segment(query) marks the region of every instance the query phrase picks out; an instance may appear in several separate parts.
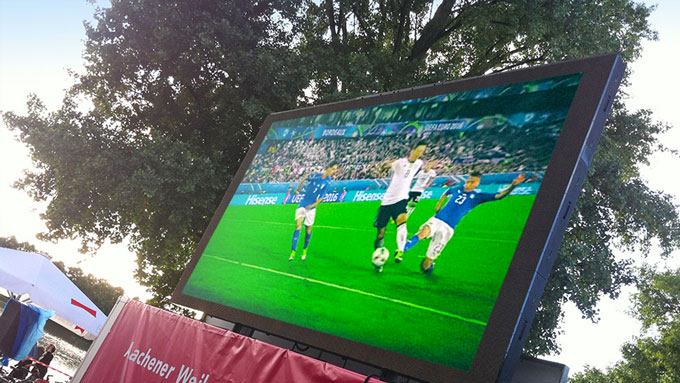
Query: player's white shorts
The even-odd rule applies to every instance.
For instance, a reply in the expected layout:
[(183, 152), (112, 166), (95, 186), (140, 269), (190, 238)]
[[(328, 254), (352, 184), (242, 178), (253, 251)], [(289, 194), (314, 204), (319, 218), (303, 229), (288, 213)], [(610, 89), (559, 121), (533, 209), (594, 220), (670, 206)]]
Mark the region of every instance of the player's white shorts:
[(302, 207), (299, 207), (295, 212), (295, 219), (296, 221), (304, 217), (304, 225), (308, 226), (312, 226), (314, 224), (316, 208), (310, 209), (306, 209)]
[(421, 226), (421, 230), (425, 226), (429, 226), (430, 230), (429, 236), (426, 238), (431, 238), (426, 255), (429, 258), (433, 260), (439, 255), (453, 235), (455, 230), (446, 223), (436, 217), (432, 217)]

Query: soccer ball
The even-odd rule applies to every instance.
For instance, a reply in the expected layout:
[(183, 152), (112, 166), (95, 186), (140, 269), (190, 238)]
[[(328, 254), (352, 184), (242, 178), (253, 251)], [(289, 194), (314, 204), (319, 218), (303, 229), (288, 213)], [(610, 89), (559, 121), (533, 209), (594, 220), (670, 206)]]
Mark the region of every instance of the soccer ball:
[(389, 256), (389, 251), (386, 247), (381, 247), (376, 249), (372, 255), (372, 262), (374, 266), (379, 267), (385, 264)]

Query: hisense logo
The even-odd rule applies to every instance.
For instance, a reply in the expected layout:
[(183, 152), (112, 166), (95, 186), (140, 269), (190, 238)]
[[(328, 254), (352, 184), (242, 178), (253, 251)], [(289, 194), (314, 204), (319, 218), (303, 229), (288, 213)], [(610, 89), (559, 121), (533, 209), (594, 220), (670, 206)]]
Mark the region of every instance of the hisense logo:
[(383, 200), (382, 199), (384, 195), (384, 192), (372, 192), (358, 191), (354, 197), (353, 200), (355, 202), (377, 201)]
[(245, 203), (245, 205), (272, 205), (277, 203), (277, 199), (279, 199), (275, 196), (267, 196), (249, 195)]
[(340, 136), (345, 134), (346, 129), (342, 128), (337, 128), (333, 129), (325, 129), (322, 134), (322, 136)]

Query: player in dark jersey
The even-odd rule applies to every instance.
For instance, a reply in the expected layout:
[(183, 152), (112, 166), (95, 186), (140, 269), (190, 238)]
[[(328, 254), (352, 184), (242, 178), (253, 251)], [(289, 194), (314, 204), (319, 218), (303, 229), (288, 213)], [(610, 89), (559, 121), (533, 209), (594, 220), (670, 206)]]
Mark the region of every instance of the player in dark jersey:
[(292, 241), (292, 250), (288, 260), (293, 260), (295, 256), (299, 238), (301, 227), (304, 221), (305, 229), (305, 239), (301, 259), (306, 260), (307, 250), (310, 240), (316, 212), (316, 208), (322, 201), (325, 193), (332, 180), (331, 176), (337, 170), (338, 166), (337, 162), (331, 162), (326, 168), (323, 173), (309, 174), (305, 174), (295, 189), (294, 194), (299, 194), (299, 190), (306, 181), (310, 181), (307, 187), (304, 195), (295, 213), (296, 228), (293, 234)]
[[(409, 239), (404, 247), (404, 251), (408, 251), (422, 239), (432, 238), (427, 251), (426, 257), (421, 264), (421, 270), (427, 274), (432, 272), (435, 260), (444, 248), (453, 235), (455, 227), (466, 214), (478, 205), (488, 202), (499, 200), (510, 194), (515, 187), (526, 179), (526, 174), (519, 174), (508, 187), (498, 194), (475, 192), (481, 181), (481, 173), (473, 172), (462, 186), (448, 188), (441, 197), (435, 207), (436, 214), (420, 227), (418, 233)], [(444, 204), (448, 197), (450, 197), (449, 203)]]

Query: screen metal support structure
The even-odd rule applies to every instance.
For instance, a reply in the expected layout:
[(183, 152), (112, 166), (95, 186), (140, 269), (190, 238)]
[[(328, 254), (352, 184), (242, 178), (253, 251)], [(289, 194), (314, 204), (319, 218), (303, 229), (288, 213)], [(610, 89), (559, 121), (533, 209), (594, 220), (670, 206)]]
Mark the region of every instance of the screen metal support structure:
[(252, 337), (254, 333), (255, 329), (251, 327), (246, 326), (242, 324), (235, 324), (233, 329), (232, 331), (238, 334), (248, 337)]
[(599, 101), (588, 135), (581, 148), (577, 164), (574, 169), (560, 205), (558, 218), (554, 222), (534, 275), (520, 314), (520, 319), (516, 324), (513, 334), (497, 379), (497, 383), (510, 383), (512, 379), (530, 328), (555, 260), (568, 224), (584, 182), (607, 118), (611, 110), (616, 93), (623, 77), (626, 66), (618, 55), (607, 80), (606, 89)]
[[(172, 302), (198, 309), (236, 323), (242, 323), (255, 329), (254, 337), (272, 333), (292, 342), (299, 342), (338, 354), (347, 354), (348, 360), (361, 361), (366, 365), (377, 366), (428, 381), (493, 382), (511, 382), (544, 288), (591, 161), (625, 67), (617, 53), (590, 58), (439, 84), (434, 84), (340, 102), (273, 114), (268, 117), (224, 197), (173, 295)], [(572, 76), (580, 73), (583, 77), (579, 81), (575, 97), (564, 124), (536, 198), (537, 207), (530, 214), (509, 267), (474, 356), (468, 367), (457, 368), (452, 364), (444, 365), (381, 347), (369, 342), (362, 342), (268, 316), (244, 306), (233, 307), (223, 301), (213, 299), (197, 290), (203, 286), (194, 285), (194, 293), (185, 293), (189, 280), (237, 189), (273, 125), (288, 121), (307, 119), (353, 110), (382, 107), (410, 101), (513, 84), (519, 84), (560, 76)], [(463, 118), (465, 114), (456, 112), (450, 119)], [(384, 122), (402, 121), (388, 116)], [(368, 373), (382, 375), (379, 368)], [(353, 123), (360, 124), (361, 113)], [(491, 116), (494, 109), (484, 113)]]
[[(528, 356), (521, 355), (510, 382), (515, 383), (566, 383), (568, 379), (569, 368), (565, 365), (558, 363)], [(356, 361), (348, 366), (346, 362), (340, 366), (366, 375), (366, 382), (380, 380), (386, 383), (423, 383), (415, 378), (400, 374), (388, 369), (377, 369), (373, 366), (363, 366), (360, 361)], [(206, 314), (201, 320), (217, 327), (228, 329), (236, 333), (282, 347), (284, 346), (285, 340), (273, 335), (269, 335), (265, 338), (256, 334), (256, 330), (242, 324), (235, 324)], [(310, 347), (301, 348), (298, 343), (294, 343), (291, 350), (295, 351), (322, 361), (329, 362), (325, 357), (305, 353)], [(366, 370), (371, 368), (376, 369), (370, 372)], [(362, 366), (366, 369), (352, 367)], [(272, 339), (279, 340), (272, 343)], [(340, 357), (346, 361), (346, 357)]]

